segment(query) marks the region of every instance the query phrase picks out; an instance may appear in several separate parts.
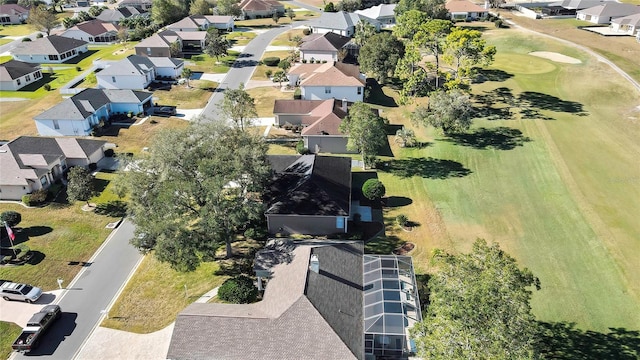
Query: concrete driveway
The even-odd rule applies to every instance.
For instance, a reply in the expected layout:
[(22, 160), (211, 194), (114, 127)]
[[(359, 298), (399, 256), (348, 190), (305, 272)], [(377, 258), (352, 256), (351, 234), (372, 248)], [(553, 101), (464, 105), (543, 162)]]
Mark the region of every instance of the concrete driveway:
[(0, 299), (0, 321), (13, 322), (19, 326), (24, 327), (33, 314), (37, 312), (48, 304), (55, 304), (64, 290), (57, 290), (43, 293), (36, 303), (30, 304), (18, 301), (7, 301), (3, 299)]

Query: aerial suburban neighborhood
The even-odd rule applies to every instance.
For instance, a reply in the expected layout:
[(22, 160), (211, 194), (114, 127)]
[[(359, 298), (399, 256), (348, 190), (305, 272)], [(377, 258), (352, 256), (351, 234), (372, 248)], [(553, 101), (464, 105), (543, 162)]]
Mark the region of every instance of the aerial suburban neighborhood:
[(394, 0), (1, 0), (0, 13), (0, 358), (199, 360), (206, 359), (640, 359), (640, 0)]

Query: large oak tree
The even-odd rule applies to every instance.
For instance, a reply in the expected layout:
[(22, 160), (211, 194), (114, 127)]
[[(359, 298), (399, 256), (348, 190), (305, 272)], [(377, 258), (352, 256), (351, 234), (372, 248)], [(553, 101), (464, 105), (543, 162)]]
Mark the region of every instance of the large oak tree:
[(339, 128), (341, 132), (349, 135), (347, 145), (347, 149), (351, 151), (358, 151), (362, 156), (365, 167), (372, 165), (374, 159), (377, 152), (388, 142), (387, 138), (384, 119), (377, 114), (374, 110), (364, 103), (360, 102), (356, 102), (350, 107), (348, 116), (344, 119)]

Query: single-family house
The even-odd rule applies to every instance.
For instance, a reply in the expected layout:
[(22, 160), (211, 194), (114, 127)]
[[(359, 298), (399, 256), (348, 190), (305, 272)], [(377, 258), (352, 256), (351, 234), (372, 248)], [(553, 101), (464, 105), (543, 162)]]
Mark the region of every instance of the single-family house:
[(136, 55), (154, 57), (171, 57), (170, 47), (171, 43), (157, 33), (155, 33), (149, 37), (144, 39), (135, 46), (135, 51)]
[(356, 10), (355, 13), (377, 21), (380, 23), (383, 28), (386, 28), (394, 26), (396, 21), (395, 16), (395, 10), (396, 4), (380, 4), (366, 9), (360, 10)]
[(118, 32), (121, 27), (118, 25), (110, 22), (106, 22), (96, 19), (94, 19), (77, 24), (61, 33), (60, 36), (86, 41), (93, 44), (98, 43), (110, 43), (118, 40)]
[(354, 153), (346, 148), (348, 136), (340, 131), (339, 127), (348, 112), (348, 102), (334, 99), (322, 100), (291, 100), (279, 99), (275, 100), (273, 113), (275, 117), (275, 124), (278, 126), (303, 126), (301, 134), (305, 147), (313, 153)]
[(589, 8), (598, 5), (608, 2), (604, 0), (561, 0), (561, 1), (549, 4), (541, 9), (542, 13), (547, 16), (576, 16), (578, 10)]
[(144, 16), (148, 16), (148, 13), (131, 6), (127, 6), (114, 9), (104, 9), (95, 19), (100, 21), (114, 24), (118, 24), (122, 20), (135, 17)]
[(310, 60), (308, 61), (318, 60), (330, 62), (338, 61), (338, 53), (351, 41), (351, 37), (344, 36), (331, 32), (326, 33), (317, 33), (311, 34), (303, 38), (301, 43), (298, 49), (300, 53), (300, 60)]
[(104, 152), (107, 142), (98, 140), (72, 138), (68, 137), (62, 138), (21, 136), (0, 147), (0, 200), (21, 200), (22, 196), (41, 189), (46, 189), (57, 180), (61, 178), (65, 171), (72, 166), (87, 166), (92, 163), (96, 163), (104, 157)]
[(640, 32), (640, 13), (622, 17), (611, 20), (610, 28), (613, 32), (622, 33), (633, 36)]
[(451, 20), (454, 21), (479, 20), (484, 19), (488, 16), (488, 9), (482, 7), (471, 2), (467, 0), (451, 0), (445, 3), (445, 7), (447, 10)]
[(267, 157), (274, 171), (274, 177), (265, 197), (267, 226), (269, 234), (293, 234), (326, 235), (338, 233), (346, 233), (348, 229), (348, 220), (350, 216), (351, 196), (351, 159), (346, 157), (340, 157), (313, 155), (291, 156), (274, 156)]
[(150, 12), (152, 5), (152, 0), (122, 0), (118, 5), (121, 7), (125, 7), (129, 6), (134, 7), (141, 11), (148, 12)]
[(594, 24), (609, 24), (614, 18), (623, 17), (630, 15), (640, 13), (640, 6), (629, 4), (613, 2), (608, 2), (590, 8), (584, 9), (578, 11), (576, 17), (579, 20), (590, 22)]
[(207, 31), (181, 31), (163, 30), (143, 40), (135, 46), (136, 55), (156, 57), (171, 57), (170, 49), (172, 44), (177, 41), (181, 54), (195, 54), (202, 53), (205, 46), (205, 42)]
[(90, 135), (93, 128), (102, 123), (107, 122), (112, 115), (131, 113), (135, 114), (146, 113), (152, 108), (152, 93), (147, 91), (98, 89), (88, 88), (34, 117), (39, 134), (43, 136), (85, 136)]
[(41, 67), (37, 64), (29, 63), (15, 60), (11, 60), (0, 65), (0, 90), (5, 91), (16, 91), (31, 83), (38, 81), (42, 78)]
[(197, 15), (191, 15), (175, 23), (168, 25), (166, 29), (178, 32), (185, 31), (205, 31), (210, 28), (214, 28), (232, 32), (234, 28), (234, 20), (232, 16)]
[(46, 37), (40, 38), (30, 42), (23, 42), (10, 51), (10, 53), (16, 61), (17, 60), (32, 63), (62, 63), (79, 55), (88, 51), (87, 47), (88, 43), (85, 41), (55, 35), (51, 35)]
[(174, 80), (181, 76), (184, 64), (183, 59), (163, 57), (148, 57), (137, 55), (131, 55), (126, 58), (111, 64), (101, 71), (96, 74), (98, 88), (107, 89), (144, 89), (157, 79), (162, 78), (168, 80)]
[(285, 8), (283, 4), (277, 1), (273, 0), (242, 0), (239, 4), (242, 19), (270, 18), (276, 13), (282, 16), (285, 12)]
[(328, 62), (323, 64), (296, 64), (289, 70), (288, 77), (292, 86), (299, 85), (301, 90), (301, 98), (307, 100), (325, 100), (330, 98), (345, 100), (349, 102), (364, 101), (364, 90), (366, 78), (359, 70), (359, 66), (337, 62)]
[(262, 359), (266, 360), (295, 359), (406, 359), (412, 352), (408, 330), (421, 320), (420, 302), (414, 267), (410, 256), (364, 254), (364, 244), (359, 241), (304, 240), (300, 241), (273, 239), (256, 255), (254, 266), (259, 288), (264, 288), (264, 294), (261, 301), (249, 304), (194, 303), (182, 311), (176, 319), (166, 359), (176, 360), (197, 359)]
[(19, 5), (15, 4), (2, 4), (0, 7), (0, 24), (4, 25), (15, 24), (20, 24), (25, 23), (29, 15), (29, 10)]
[(381, 27), (380, 22), (360, 14), (344, 12), (343, 10), (338, 12), (323, 12), (318, 19), (312, 21), (310, 25), (313, 33), (320, 33), (333, 32), (340, 35), (351, 37), (355, 34), (355, 28), (358, 23), (365, 20), (375, 27), (378, 32)]

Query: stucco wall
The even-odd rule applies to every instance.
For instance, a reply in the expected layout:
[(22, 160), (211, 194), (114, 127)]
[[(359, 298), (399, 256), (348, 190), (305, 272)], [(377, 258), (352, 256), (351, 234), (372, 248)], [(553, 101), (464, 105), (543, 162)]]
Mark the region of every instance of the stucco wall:
[(305, 147), (314, 153), (320, 152), (321, 153), (333, 153), (342, 154), (355, 153), (346, 149), (346, 145), (349, 138), (341, 136), (335, 136), (325, 135), (323, 136), (303, 136)]
[(269, 233), (273, 234), (277, 233), (288, 234), (293, 234), (326, 235), (337, 233), (345, 232), (346, 222), (346, 218), (343, 218), (343, 228), (336, 227), (337, 222), (336, 217), (308, 216), (267, 215), (268, 227)]
[(35, 120), (38, 133), (42, 136), (85, 136), (89, 135), (91, 128), (88, 119), (83, 120), (58, 120), (59, 129), (55, 129), (54, 122), (53, 120)]
[[(340, 100), (345, 99), (350, 102), (364, 101), (364, 84), (362, 87), (331, 86), (331, 93), (326, 93), (325, 87), (313, 86), (301, 86), (301, 91), (302, 99), (309, 100), (323, 100), (335, 98)], [(358, 94), (358, 88), (360, 88), (360, 94)]]
[[(151, 81), (146, 81), (145, 75), (120, 75), (116, 76), (102, 75), (101, 76), (99, 72), (96, 77), (99, 88), (112, 89), (145, 89)], [(115, 78), (116, 82), (113, 82), (113, 78)]]
[(276, 122), (275, 120), (275, 125), (282, 126), (288, 123), (292, 125), (299, 125), (301, 124), (302, 116), (300, 115), (277, 115), (275, 116)]
[(28, 186), (24, 186), (4, 185), (0, 187), (0, 199), (5, 200), (15, 200), (20, 201), (23, 195), (31, 192), (31, 188)]
[(300, 51), (300, 52), (301, 59), (308, 60), (312, 60), (310, 59), (316, 60), (337, 61), (337, 51), (332, 52), (320, 51)]
[(181, 75), (183, 68), (183, 66), (176, 67), (178, 68), (160, 67), (156, 68), (156, 71), (158, 76), (169, 76), (175, 78), (179, 77)]

